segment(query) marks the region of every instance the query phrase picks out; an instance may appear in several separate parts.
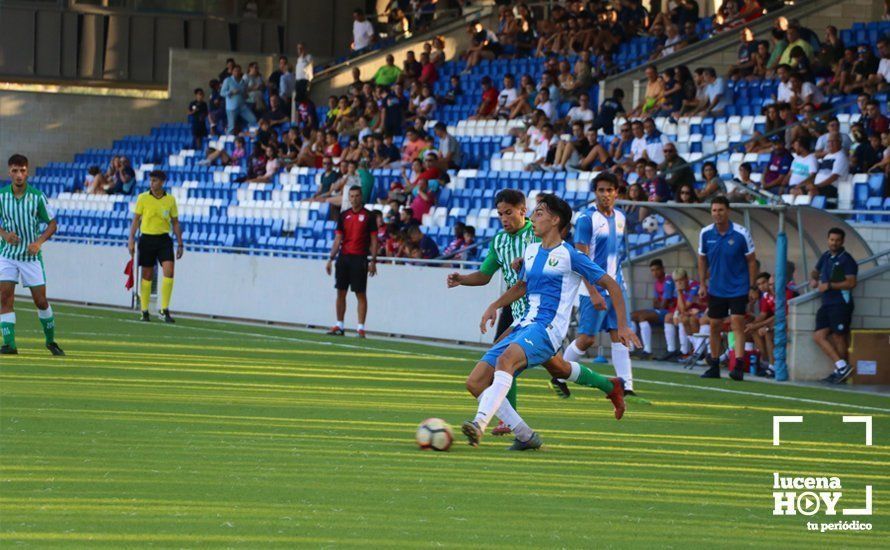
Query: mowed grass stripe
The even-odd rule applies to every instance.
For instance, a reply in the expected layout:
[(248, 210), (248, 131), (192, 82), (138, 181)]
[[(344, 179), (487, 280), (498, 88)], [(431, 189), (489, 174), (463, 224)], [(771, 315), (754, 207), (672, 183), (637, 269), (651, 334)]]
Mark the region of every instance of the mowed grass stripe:
[[(690, 383), (690, 387), (637, 383), (654, 406), (631, 405), (626, 419), (616, 423), (600, 393), (579, 389), (579, 398), (561, 402), (551, 396), (542, 373), (521, 378), (519, 411), (543, 433), (548, 450), (530, 455), (504, 452), (509, 440), (486, 438), (479, 450), (460, 445), (450, 453), (418, 452), (412, 434), (420, 419), (437, 414), (456, 424), (476, 408), (462, 381), (479, 354), (389, 342), (339, 341), (316, 335), (253, 327), (228, 345), (219, 335), (243, 332), (230, 325), (186, 321), (187, 327), (142, 326), (101, 312), (63, 320), (58, 335), (65, 345), (64, 328), (97, 334), (78, 336), (71, 346), (73, 362), (55, 361), (42, 353), (37, 319), (22, 319), (22, 334), (35, 337), (23, 360), (0, 364), (0, 540), (47, 544), (128, 546), (153, 543), (138, 537), (157, 536), (154, 545), (345, 546), (576, 547), (732, 546), (778, 544), (788, 548), (830, 543), (842, 546), (879, 546), (886, 537), (886, 499), (880, 489), (889, 470), (884, 413), (875, 415), (875, 448), (861, 447), (861, 429), (841, 431), (842, 402), (860, 398), (812, 388), (714, 385), (754, 390), (748, 396), (707, 391), (688, 375), (650, 371), (642, 379)], [(802, 518), (772, 517), (772, 471), (791, 475), (841, 475), (851, 499), (860, 499), (864, 483), (875, 483), (875, 533), (808, 534)], [(771, 448), (771, 414), (805, 414), (808, 422), (788, 429), (781, 448)], [(774, 399), (773, 392), (831, 402), (833, 411), (815, 404)], [(601, 525), (553, 522), (552, 517), (601, 518)], [(128, 497), (151, 505), (114, 504), (110, 497)], [(886, 402), (866, 395), (861, 402), (877, 406)], [(98, 534), (104, 541), (76, 538)], [(138, 327), (147, 337), (133, 338)], [(183, 509), (176, 501), (195, 503)]]

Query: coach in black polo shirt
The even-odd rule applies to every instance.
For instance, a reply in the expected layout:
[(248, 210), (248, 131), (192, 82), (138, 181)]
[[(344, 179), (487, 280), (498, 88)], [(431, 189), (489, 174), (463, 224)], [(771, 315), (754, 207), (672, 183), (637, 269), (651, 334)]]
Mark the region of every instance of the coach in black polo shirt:
[[(365, 338), (364, 324), (367, 312), (366, 288), (368, 275), (376, 275), (376, 260), (378, 244), (376, 219), (372, 212), (363, 207), (362, 187), (355, 185), (349, 188), (348, 196), (350, 208), (341, 212), (338, 222), (335, 238), (326, 267), (329, 276), (332, 271), (332, 265), (336, 259), (335, 287), (337, 291), (336, 308), (337, 324), (326, 334), (344, 336), (344, 322), (347, 292), (351, 288), (356, 295), (358, 306), (358, 319), (357, 336)], [(368, 260), (369, 252), (371, 256), (370, 264)]]
[(845, 232), (839, 228), (831, 228), (828, 233), (828, 251), (823, 254), (811, 274), (811, 286), (818, 289), (822, 294), (822, 305), (817, 313), (814, 340), (835, 365), (835, 370), (822, 382), (835, 383), (843, 383), (852, 373), (852, 367), (848, 364), (849, 332), (854, 306), (852, 292), (857, 283), (858, 264), (844, 248)]

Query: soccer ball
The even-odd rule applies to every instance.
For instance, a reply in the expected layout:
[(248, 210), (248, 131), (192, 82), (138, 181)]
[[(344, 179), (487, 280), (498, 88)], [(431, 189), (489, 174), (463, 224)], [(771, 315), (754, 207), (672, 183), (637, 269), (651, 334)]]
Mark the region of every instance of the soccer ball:
[(657, 231), (659, 226), (657, 218), (653, 214), (643, 219), (642, 226), (645, 231), (649, 233), (653, 233)]
[(450, 447), (453, 441), (453, 435), (451, 427), (443, 420), (438, 418), (430, 418), (423, 421), (419, 426), (416, 433), (416, 441), (419, 447), (424, 450), (431, 449), (437, 451), (447, 451)]

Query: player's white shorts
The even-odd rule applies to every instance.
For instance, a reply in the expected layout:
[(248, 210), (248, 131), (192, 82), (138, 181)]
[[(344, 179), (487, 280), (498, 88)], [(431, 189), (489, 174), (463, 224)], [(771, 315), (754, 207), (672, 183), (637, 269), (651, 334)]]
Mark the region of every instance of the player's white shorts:
[(4, 257), (0, 257), (0, 282), (12, 282), (16, 284), (20, 282), (26, 287), (32, 287), (44, 285), (46, 284), (44, 268), (42, 261), (20, 261), (8, 259)]

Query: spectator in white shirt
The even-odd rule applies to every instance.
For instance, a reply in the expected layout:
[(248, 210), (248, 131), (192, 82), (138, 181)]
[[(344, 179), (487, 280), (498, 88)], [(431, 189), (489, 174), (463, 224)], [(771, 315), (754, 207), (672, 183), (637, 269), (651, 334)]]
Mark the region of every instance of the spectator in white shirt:
[(792, 95), (790, 102), (795, 111), (800, 110), (805, 104), (811, 103), (817, 111), (825, 101), (824, 95), (813, 83), (805, 81), (799, 74), (793, 74), (789, 81)]
[(305, 44), (301, 42), (297, 44), (297, 51), (298, 55), (295, 67), (294, 75), (296, 80), (295, 84), (296, 98), (297, 102), (302, 102), (307, 96), (310, 84), (314, 75), (314, 61), (312, 56), (306, 51)]
[(819, 169), (812, 184), (808, 185), (807, 193), (812, 197), (819, 195), (826, 197), (831, 206), (836, 206), (838, 180), (845, 178), (849, 175), (849, 159), (847, 153), (843, 150), (840, 135), (836, 134), (828, 137), (828, 152), (821, 160), (818, 165)]
[(883, 89), (890, 85), (890, 38), (884, 37), (877, 41), (877, 44), (881, 58), (877, 73), (877, 78), (875, 84), (879, 89)]
[(776, 99), (776, 103), (789, 103), (793, 96), (790, 79), (791, 75), (791, 70), (790, 66), (786, 64), (782, 64), (777, 67), (776, 74), (780, 81), (778, 85)]
[(376, 39), (376, 34), (372, 23), (368, 21), (362, 9), (358, 8), (353, 11), (353, 42), (352, 49), (355, 51), (363, 50), (372, 44)]
[(646, 147), (647, 143), (646, 137), (644, 133), (642, 121), (637, 120), (632, 122), (631, 129), (633, 136), (631, 144), (631, 156), (633, 161), (635, 162), (641, 159), (645, 160)]
[(650, 117), (643, 121), (643, 128), (645, 135), (644, 139), (646, 144), (644, 154), (644, 158), (653, 162), (659, 165), (665, 162), (664, 146), (669, 141), (667, 137), (657, 130), (654, 120)]
[(794, 153), (790, 171), (786, 175), (788, 188), (791, 194), (796, 196), (806, 194), (813, 183), (818, 172), (818, 162), (815, 155), (810, 152), (809, 142), (809, 138), (805, 137), (799, 137), (793, 141), (792, 145)]
[(544, 112), (545, 115), (549, 121), (555, 121), (557, 113), (550, 99), (549, 89), (545, 88), (539, 91), (535, 100), (536, 105), (535, 108)]
[(515, 77), (511, 74), (504, 75), (503, 84), (503, 89), (499, 92), (498, 99), (498, 116), (504, 118), (509, 118), (511, 113), (510, 107), (514, 102), (518, 96), (518, 91), (515, 86)]
[(541, 138), (539, 143), (534, 148), (535, 161), (525, 169), (530, 170), (535, 170), (544, 169), (550, 165), (548, 158), (551, 147), (555, 146), (557, 141), (552, 124), (546, 123), (541, 130)]
[(731, 103), (730, 89), (727, 87), (724, 79), (717, 76), (715, 69), (708, 67), (703, 73), (706, 84), (707, 104), (702, 114), (711, 115), (722, 115), (725, 107)]
[(836, 117), (832, 117), (827, 120), (827, 132), (818, 137), (815, 147), (815, 155), (820, 159), (829, 153), (828, 148), (828, 141), (830, 137), (837, 136), (841, 143), (841, 149), (848, 154), (852, 146), (852, 140), (848, 135), (840, 132), (840, 125), (839, 121)]
[(568, 125), (575, 122), (582, 122), (586, 127), (593, 122), (595, 115), (589, 104), (589, 96), (586, 92), (579, 95), (578, 105), (574, 106), (569, 110), (565, 119), (563, 119), (562, 123)]

